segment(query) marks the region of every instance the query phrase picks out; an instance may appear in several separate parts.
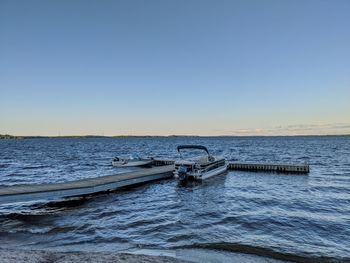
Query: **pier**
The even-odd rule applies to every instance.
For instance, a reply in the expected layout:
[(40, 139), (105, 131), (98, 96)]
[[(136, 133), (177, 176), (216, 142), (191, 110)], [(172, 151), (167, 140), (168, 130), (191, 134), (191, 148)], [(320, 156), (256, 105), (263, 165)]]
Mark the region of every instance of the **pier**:
[[(68, 197), (83, 196), (96, 194), (116, 190), (122, 187), (135, 185), (173, 177), (174, 164), (175, 160), (154, 160), (152, 168), (145, 168), (141, 170), (112, 175), (93, 178), (89, 178), (70, 182), (45, 184), (32, 184), (4, 187), (0, 187), (0, 203), (7, 203), (41, 200), (50, 200)], [(294, 164), (268, 164), (228, 162), (227, 166), (228, 170), (238, 170), (260, 172), (272, 172), (294, 174), (305, 174), (309, 173), (310, 169), (308, 164), (292, 165)]]
[(156, 180), (165, 179), (173, 176), (174, 165), (167, 165), (148, 169), (146, 168), (138, 171), (99, 177), (86, 179), (63, 183), (41, 184), (32, 184), (4, 187), (0, 188), (0, 203), (6, 203), (41, 200), (52, 200), (67, 197), (82, 196), (100, 193), (103, 192), (112, 191), (125, 186), (131, 186)]
[(259, 171), (268, 172), (289, 173), (301, 174), (305, 174), (309, 173), (310, 169), (308, 164), (301, 164), (297, 165), (291, 164), (271, 164), (267, 163), (263, 164), (255, 163), (247, 163), (229, 162), (228, 165), (228, 170), (236, 170), (249, 171), (253, 171), (257, 172)]

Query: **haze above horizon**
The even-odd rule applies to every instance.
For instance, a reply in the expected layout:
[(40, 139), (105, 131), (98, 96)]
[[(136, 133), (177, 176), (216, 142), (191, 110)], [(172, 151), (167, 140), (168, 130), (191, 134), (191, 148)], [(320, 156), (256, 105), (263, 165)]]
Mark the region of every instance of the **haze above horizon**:
[(57, 136), (78, 135), (302, 135), (350, 134), (350, 1), (343, 0), (333, 1), (280, 1), (274, 0), (222, 1), (143, 1), (139, 0), (103, 1), (13, 1), (1, 0), (0, 5), (0, 134)]

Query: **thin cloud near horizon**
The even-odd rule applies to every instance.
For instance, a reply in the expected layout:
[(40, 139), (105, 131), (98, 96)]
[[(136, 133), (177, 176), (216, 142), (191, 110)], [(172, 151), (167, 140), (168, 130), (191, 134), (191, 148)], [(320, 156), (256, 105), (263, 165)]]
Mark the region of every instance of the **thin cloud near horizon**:
[(8, 134), (16, 136), (63, 136), (110, 136), (214, 136), (212, 137), (219, 136), (292, 136), (313, 135), (317, 136), (322, 135), (350, 135), (350, 123), (320, 123), (316, 124), (302, 124), (280, 125), (272, 127), (260, 128), (247, 128), (230, 130), (218, 129), (213, 129), (211, 134), (182, 133), (156, 134), (143, 134), (139, 132), (129, 133), (107, 133), (109, 134), (101, 133), (61, 133), (53, 135), (41, 134), (32, 134), (28, 135), (24, 134), (12, 134), (7, 132), (3, 132), (0, 130), (1, 135)]
[[(304, 124), (282, 125), (269, 128), (255, 128), (239, 129), (228, 131), (221, 130), (221, 132), (225, 132), (234, 135), (294, 135), (343, 135), (350, 134), (350, 123), (324, 123), (322, 124)], [(217, 133), (220, 130), (216, 130)]]

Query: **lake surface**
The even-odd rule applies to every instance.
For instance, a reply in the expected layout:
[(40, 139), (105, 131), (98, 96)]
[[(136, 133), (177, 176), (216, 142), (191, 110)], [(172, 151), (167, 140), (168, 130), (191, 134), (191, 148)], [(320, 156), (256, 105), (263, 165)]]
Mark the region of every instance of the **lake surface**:
[(68, 203), (21, 203), (0, 205), (0, 235), (1, 247), (41, 249), (104, 251), (167, 250), (190, 248), (223, 251), (246, 252), (270, 257), (290, 259), (301, 261), (313, 260), (322, 261), (350, 261), (350, 136), (321, 136), (317, 137), (219, 137), (119, 138), (49, 139), (0, 140), (0, 187), (9, 185), (60, 182), (112, 174), (125, 171), (111, 166), (111, 157), (132, 153), (161, 158), (177, 158), (176, 146), (180, 144), (201, 144), (207, 146), (213, 154), (224, 155), (228, 160), (243, 161), (296, 163), (309, 162), (311, 169), (309, 176), (233, 171), (212, 178), (204, 182), (181, 186), (174, 180), (159, 181), (110, 194)]

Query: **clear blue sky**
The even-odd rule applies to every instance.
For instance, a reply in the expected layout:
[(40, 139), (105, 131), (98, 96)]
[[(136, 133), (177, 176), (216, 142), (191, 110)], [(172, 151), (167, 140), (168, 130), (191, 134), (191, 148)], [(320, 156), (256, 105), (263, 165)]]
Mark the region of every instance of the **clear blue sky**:
[(18, 135), (125, 134), (142, 135), (195, 134), (201, 135), (300, 134), (326, 134), (350, 133), (350, 0), (323, 1), (281, 0), (269, 1), (233, 1), (176, 0), (142, 1), (127, 0), (123, 1), (12, 1), (0, 0), (0, 132)]

